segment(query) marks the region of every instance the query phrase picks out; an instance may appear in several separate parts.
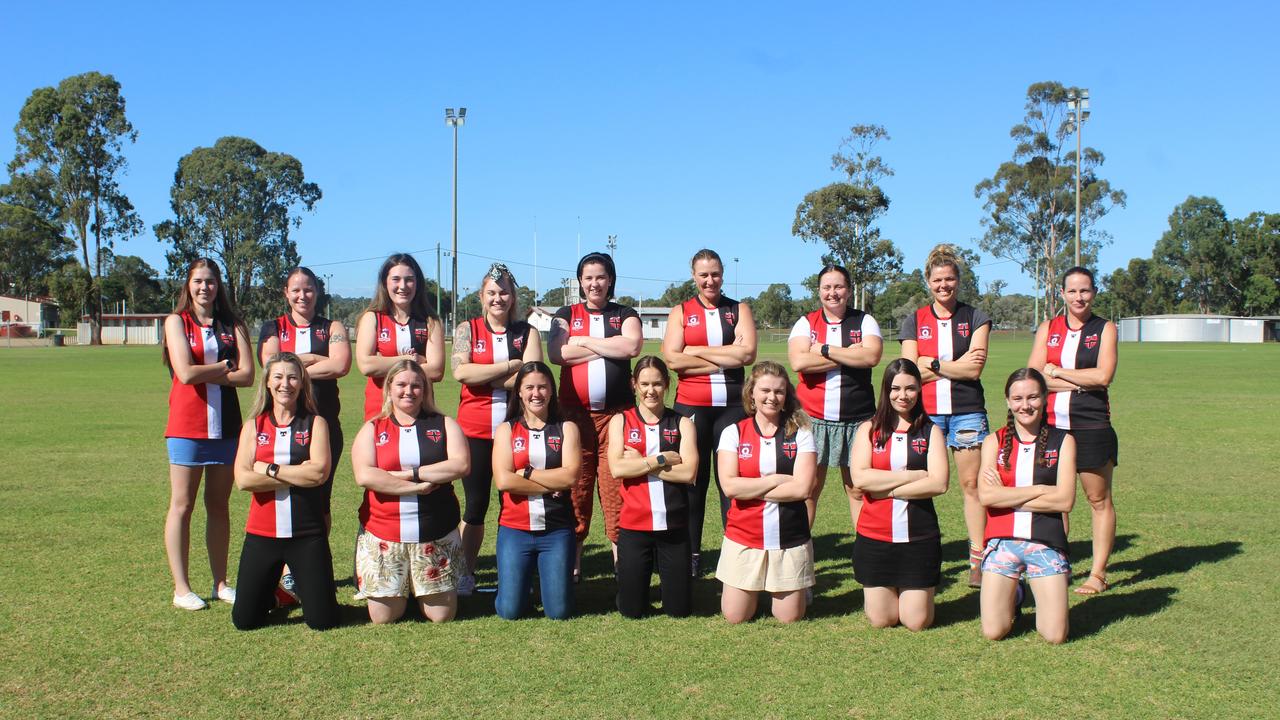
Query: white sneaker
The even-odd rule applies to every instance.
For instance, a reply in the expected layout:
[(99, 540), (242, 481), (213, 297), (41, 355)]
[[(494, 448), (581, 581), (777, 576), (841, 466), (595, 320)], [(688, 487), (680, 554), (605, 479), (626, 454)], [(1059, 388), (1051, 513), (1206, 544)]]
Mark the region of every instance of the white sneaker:
[(234, 604), (236, 599), (236, 592), (234, 588), (226, 584), (221, 590), (216, 591), (215, 596), (217, 599), (230, 604)]
[(473, 595), (476, 589), (476, 581), (474, 575), (469, 574), (461, 577), (457, 584), (457, 595), (461, 597), (469, 597)]
[(208, 607), (207, 603), (194, 592), (189, 591), (183, 595), (174, 595), (172, 602), (175, 607), (186, 610), (193, 611), (205, 609)]

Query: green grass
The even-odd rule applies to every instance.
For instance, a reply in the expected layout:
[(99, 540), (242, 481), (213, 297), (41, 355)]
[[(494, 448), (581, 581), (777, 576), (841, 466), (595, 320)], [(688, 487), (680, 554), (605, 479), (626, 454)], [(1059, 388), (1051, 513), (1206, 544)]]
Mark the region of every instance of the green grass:
[[(1110, 574), (1117, 587), (1092, 599), (1072, 597), (1070, 642), (1057, 648), (1040, 641), (1026, 615), (1011, 638), (996, 644), (981, 639), (976, 594), (963, 585), (964, 539), (958, 487), (937, 501), (944, 534), (944, 584), (938, 595), (938, 626), (920, 634), (871, 630), (861, 613), (861, 595), (849, 568), (851, 537), (846, 503), (834, 478), (822, 500), (816, 530), (818, 597), (809, 620), (787, 628), (767, 619), (732, 628), (719, 619), (714, 581), (698, 583), (695, 618), (625, 621), (613, 609), (608, 557), (597, 515), (577, 600), (583, 616), (568, 622), (497, 620), (488, 594), (463, 601), (459, 622), (436, 627), (417, 619), (374, 629), (351, 598), (350, 561), (359, 495), (345, 457), (335, 482), (333, 549), (347, 625), (327, 633), (310, 632), (298, 620), (247, 634), (232, 629), (226, 604), (198, 614), (173, 610), (161, 534), (168, 492), (163, 436), (168, 381), (156, 348), (0, 349), (0, 444), (6, 460), (0, 471), (0, 642), (0, 716), (169, 716), (686, 717), (1274, 717), (1280, 660), (1280, 555), (1275, 537), (1279, 465), (1274, 437), (1280, 345), (1126, 345), (1112, 396), (1122, 460), (1115, 476), (1120, 538)], [(1027, 356), (1030, 335), (996, 338), (986, 374), (991, 418), (1002, 419), (1002, 379)], [(1073, 558), (1079, 571), (1087, 569), (1089, 512), (1081, 499), (1072, 518)], [(201, 510), (193, 522), (192, 578), (198, 591), (209, 591)], [(362, 377), (343, 380), (347, 437), (357, 428)], [(232, 498), (233, 525), (242, 528), (249, 498), (238, 491)], [(481, 584), (492, 583), (492, 531), (482, 554)], [(457, 385), (449, 381), (436, 391), (447, 411), (456, 405)], [(760, 356), (786, 360), (782, 344), (764, 347)], [(708, 517), (707, 541), (719, 544), (718, 518)], [(233, 532), (232, 569), (242, 537)]]

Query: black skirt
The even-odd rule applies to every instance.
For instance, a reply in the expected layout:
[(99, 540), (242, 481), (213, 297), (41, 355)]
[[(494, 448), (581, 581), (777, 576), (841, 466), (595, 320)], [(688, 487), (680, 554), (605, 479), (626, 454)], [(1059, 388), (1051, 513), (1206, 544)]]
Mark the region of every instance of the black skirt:
[(855, 539), (853, 553), (855, 579), (865, 587), (895, 587), (901, 589), (923, 589), (936, 587), (940, 583), (941, 559), (941, 543), (939, 538), (902, 543), (886, 542), (869, 538), (858, 534)]
[(1076, 443), (1077, 470), (1087, 470), (1102, 467), (1109, 461), (1118, 467), (1118, 439), (1113, 427), (1109, 426), (1105, 428), (1087, 429), (1074, 429), (1069, 431)]

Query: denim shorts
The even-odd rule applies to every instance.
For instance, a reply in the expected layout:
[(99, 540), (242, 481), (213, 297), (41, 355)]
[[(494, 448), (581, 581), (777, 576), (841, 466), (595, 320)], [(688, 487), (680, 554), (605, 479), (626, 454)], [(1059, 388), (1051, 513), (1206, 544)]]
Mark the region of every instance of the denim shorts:
[(989, 433), (988, 419), (984, 411), (946, 415), (929, 415), (930, 419), (942, 430), (945, 436), (947, 446), (952, 449), (963, 449), (978, 448)]
[(993, 538), (987, 542), (981, 567), (983, 572), (991, 572), (1017, 580), (1024, 574), (1029, 579), (1070, 573), (1070, 564), (1066, 555), (1058, 550), (1043, 544), (1024, 540), (1005, 538)]
[(186, 466), (227, 465), (234, 465), (238, 442), (238, 436), (232, 438), (210, 439), (166, 438), (166, 442), (170, 464)]

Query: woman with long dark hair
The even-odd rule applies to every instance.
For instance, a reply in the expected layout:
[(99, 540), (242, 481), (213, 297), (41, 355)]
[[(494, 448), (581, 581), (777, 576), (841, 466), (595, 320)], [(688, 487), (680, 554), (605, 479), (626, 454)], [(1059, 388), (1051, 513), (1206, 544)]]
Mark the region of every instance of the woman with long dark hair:
[(417, 261), (408, 253), (395, 253), (385, 260), (379, 271), (373, 301), (358, 321), (355, 360), (360, 370), (368, 379), (365, 390), (364, 417), (367, 421), (379, 413), (383, 405), (382, 389), (387, 371), (402, 358), (420, 364), (429, 383), (437, 383), (443, 378), (444, 364), (443, 326), (439, 317), (430, 306), (425, 289), (425, 279)]
[(182, 609), (197, 610), (207, 607), (205, 601), (191, 589), (189, 579), (190, 520), (202, 476), (206, 479), (205, 506), (207, 516), (206, 543), (213, 580), (213, 597), (228, 603), (235, 603), (235, 591), (227, 582), (227, 561), (230, 532), (229, 501), (241, 417), (236, 388), (252, 385), (254, 374), (253, 355), (246, 328), (229, 298), (216, 262), (200, 257), (190, 263), (173, 313), (165, 319), (163, 359), (171, 374), (168, 421), (165, 430), (170, 466), (170, 500), (165, 523), (165, 546), (174, 583), (173, 605)]
[(863, 506), (858, 516), (853, 558), (856, 579), (864, 588), (864, 611), (873, 626), (881, 628), (902, 624), (915, 632), (933, 624), (934, 596), (941, 577), (941, 535), (932, 498), (947, 491), (949, 472), (944, 435), (927, 417), (921, 399), (921, 371), (910, 360), (898, 358), (888, 364), (882, 379), (879, 405), (872, 419), (857, 428), (852, 451), (852, 481), (861, 492)]

